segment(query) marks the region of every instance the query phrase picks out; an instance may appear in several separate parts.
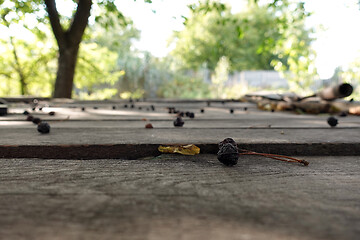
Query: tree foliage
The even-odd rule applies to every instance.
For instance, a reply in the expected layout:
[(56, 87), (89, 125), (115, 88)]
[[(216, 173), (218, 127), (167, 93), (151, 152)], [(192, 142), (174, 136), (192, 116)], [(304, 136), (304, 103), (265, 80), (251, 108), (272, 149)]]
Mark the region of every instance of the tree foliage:
[[(30, 15), (39, 22), (50, 23), (52, 31), (58, 46), (58, 67), (56, 77), (54, 92), (54, 97), (62, 97), (71, 98), (74, 78), (80, 44), (82, 42), (85, 29), (88, 25), (88, 20), (90, 16), (92, 7), (96, 10), (96, 8), (104, 10), (103, 11), (93, 11), (95, 21), (102, 22), (105, 28), (114, 24), (114, 18), (105, 18), (109, 21), (103, 21), (104, 11), (106, 16), (109, 13), (113, 14), (117, 20), (122, 22), (125, 26), (127, 24), (126, 20), (122, 13), (118, 10), (114, 0), (101, 0), (94, 2), (91, 0), (75, 0), (71, 1), (73, 5), (73, 11), (71, 16), (64, 16), (60, 14), (57, 8), (55, 0), (34, 1), (24, 0), (20, 1), (12, 0), (0, 0), (1, 7), (0, 14), (7, 17), (6, 21), (1, 21), (2, 25), (5, 22), (18, 23), (22, 21), (25, 23), (24, 19)], [(152, 2), (149, 0), (145, 0), (145, 2)]]
[(0, 52), (0, 79), (1, 83), (0, 88), (0, 94), (7, 95), (39, 95), (49, 97), (53, 90), (54, 80), (56, 71), (56, 52), (52, 47), (52, 41), (40, 39), (35, 35), (30, 32), (28, 33), (31, 38), (27, 39), (16, 38), (10, 35), (8, 38), (2, 38), (0, 41), (2, 48)]
[[(0, 62), (1, 69), (0, 74), (1, 83), (0, 88), (0, 94), (7, 95), (35, 95), (39, 96), (50, 97), (54, 89), (55, 80), (57, 68), (56, 59), (57, 55), (55, 42), (51, 35), (51, 31), (48, 25), (39, 23), (36, 28), (25, 27), (22, 22), (12, 22), (8, 32), (10, 37), (3, 37), (0, 43), (2, 47)], [(104, 30), (103, 23), (116, 16), (110, 15), (105, 16), (98, 22), (92, 23), (87, 30), (79, 52), (74, 84), (74, 96), (78, 98), (87, 99), (117, 97), (119, 92), (117, 86), (120, 78), (124, 73), (124, 69), (118, 63), (121, 55), (125, 55), (130, 51), (131, 41), (139, 36), (138, 30), (134, 29), (130, 20), (126, 19), (128, 24), (124, 25), (115, 21), (113, 25), (108, 26), (109, 31)], [(24, 81), (26, 91), (22, 93), (19, 71), (21, 71)], [(24, 37), (20, 36), (14, 36), (10, 33), (15, 32), (25, 32)], [(13, 51), (16, 47), (18, 54), (18, 65), (15, 60)], [(103, 44), (105, 40), (109, 44)]]
[(316, 74), (316, 68), (311, 68), (314, 58), (314, 52), (310, 46), (312, 41), (311, 34), (313, 30), (305, 28), (305, 20), (310, 14), (306, 12), (302, 2), (295, 3), (285, 0), (275, 0), (269, 4), (260, 4), (260, 1), (249, 1), (248, 7), (239, 13), (232, 13), (230, 7), (219, 2), (207, 0), (189, 6), (190, 12), (190, 17), (185, 19), (185, 30), (175, 33), (174, 38), (176, 46), (172, 54), (181, 61), (185, 68), (197, 69), (205, 67), (213, 71), (222, 57), (226, 57), (229, 61), (231, 71), (254, 70), (269, 70), (274, 69), (285, 72), (290, 70), (293, 74), (289, 75), (297, 83), (304, 83)]

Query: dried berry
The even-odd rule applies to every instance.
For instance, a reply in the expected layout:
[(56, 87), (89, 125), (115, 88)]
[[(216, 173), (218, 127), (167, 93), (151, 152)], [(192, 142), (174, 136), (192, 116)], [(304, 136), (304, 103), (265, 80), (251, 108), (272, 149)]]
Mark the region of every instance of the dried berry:
[(48, 113), (50, 116), (54, 116), (56, 114), (54, 113), (56, 112), (52, 111)]
[(34, 117), (32, 115), (28, 115), (26, 121), (33, 121)]
[(112, 106), (112, 110), (115, 110), (116, 108), (116, 106)]
[(340, 113), (339, 116), (341, 117), (345, 117), (349, 114), (348, 113), (344, 111)]
[(8, 108), (6, 107), (0, 107), (0, 116), (4, 116), (7, 115), (8, 111)]
[(184, 117), (184, 112), (180, 112), (179, 111), (178, 116), (183, 117)]
[(142, 107), (138, 107), (139, 110), (142, 110)]
[(99, 108), (96, 106), (94, 106), (93, 109), (95, 109), (95, 110)]
[(178, 111), (174, 108), (176, 107), (168, 107), (168, 113), (170, 114), (175, 113)]
[(150, 123), (149, 123), (145, 125), (145, 128), (153, 128), (153, 125)]
[(35, 111), (36, 109), (36, 107), (34, 107), (33, 106), (32, 111)]
[(234, 109), (230, 109), (229, 111), (231, 115), (232, 114), (234, 113)]
[(330, 116), (332, 117), (330, 117), (327, 119), (327, 123), (332, 127), (334, 127), (338, 124), (338, 120), (334, 117)]
[(173, 123), (175, 127), (182, 127), (184, 124), (184, 122), (181, 117), (177, 117), (174, 121)]
[(82, 107), (81, 110), (84, 111), (85, 111), (85, 107)]
[(39, 111), (42, 111), (43, 109), (43, 107), (41, 107), (40, 106)]
[(23, 113), (23, 115), (29, 115), (29, 113), (26, 109)]
[(231, 138), (227, 138), (220, 142), (219, 145), (219, 150), (217, 154), (217, 157), (220, 162), (227, 166), (233, 166), (237, 164), (239, 156), (239, 154), (236, 142)]
[(190, 113), (188, 110), (186, 113), (185, 111), (185, 116), (188, 117), (189, 117)]
[(43, 121), (39, 118), (33, 118), (32, 122), (35, 124), (38, 124), (42, 122)]
[(200, 112), (203, 113), (205, 112), (204, 109), (200, 109)]
[(125, 103), (124, 108), (128, 108), (128, 105), (126, 104)]
[(222, 141), (218, 143), (220, 149), (224, 144), (228, 144), (229, 143), (235, 146), (237, 146), (236, 142), (231, 138), (226, 138)]
[(151, 105), (151, 110), (154, 111), (155, 111), (155, 109), (154, 105)]
[(190, 112), (188, 116), (190, 118), (195, 118), (195, 114), (192, 112)]
[(50, 131), (50, 126), (49, 124), (45, 122), (40, 122), (42, 123), (39, 123), (37, 128), (38, 132), (42, 133), (43, 134), (49, 133)]
[(244, 111), (247, 111), (249, 109), (246, 107), (244, 107)]
[(132, 104), (131, 103), (130, 108), (134, 109), (132, 108), (135, 108), (135, 106), (136, 105)]

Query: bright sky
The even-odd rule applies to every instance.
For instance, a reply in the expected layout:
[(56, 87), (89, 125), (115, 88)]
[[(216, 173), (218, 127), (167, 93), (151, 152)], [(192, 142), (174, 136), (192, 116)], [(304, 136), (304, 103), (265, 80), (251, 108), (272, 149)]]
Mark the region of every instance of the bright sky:
[[(325, 31), (316, 33), (317, 41), (314, 42), (313, 47), (317, 53), (316, 65), (321, 78), (330, 78), (337, 66), (345, 66), (354, 60), (357, 56), (360, 57), (360, 31), (357, 29), (360, 23), (360, 8), (356, 0), (305, 0), (306, 4), (305, 6), (306, 10), (314, 13), (309, 20), (309, 26), (317, 26), (321, 24), (325, 27)], [(125, 15), (132, 18), (137, 28), (141, 30), (141, 40), (137, 44), (137, 48), (149, 51), (154, 55), (159, 57), (164, 56), (168, 53), (170, 49), (166, 48), (168, 39), (171, 35), (173, 30), (180, 30), (183, 28), (181, 15), (187, 16), (188, 12), (187, 5), (198, 1), (196, 0), (154, 0), (152, 4), (146, 4), (141, 0), (134, 1), (132, 0), (119, 0), (119, 6)], [(224, 0), (232, 5), (235, 12), (240, 10), (245, 0)], [(156, 10), (155, 14), (152, 10)]]

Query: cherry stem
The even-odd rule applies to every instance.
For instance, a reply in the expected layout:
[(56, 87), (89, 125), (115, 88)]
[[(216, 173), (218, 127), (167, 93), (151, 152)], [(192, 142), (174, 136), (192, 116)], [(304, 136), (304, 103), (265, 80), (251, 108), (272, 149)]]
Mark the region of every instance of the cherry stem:
[(263, 156), (265, 157), (274, 159), (287, 162), (296, 162), (304, 164), (305, 166), (309, 165), (309, 163), (308, 161), (295, 158), (287, 156), (275, 154), (263, 153), (259, 153), (251, 151), (240, 149), (244, 152), (238, 154), (241, 155), (258, 155)]

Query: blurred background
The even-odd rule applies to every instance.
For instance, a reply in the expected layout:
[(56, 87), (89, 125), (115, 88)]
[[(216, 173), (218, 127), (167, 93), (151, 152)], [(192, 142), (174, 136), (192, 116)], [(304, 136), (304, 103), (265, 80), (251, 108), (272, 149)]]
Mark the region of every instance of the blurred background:
[[(72, 99), (164, 98), (210, 98), (239, 98), (249, 92), (261, 91), (294, 92), (300, 95), (307, 95), (327, 86), (344, 82), (352, 84), (355, 89), (352, 99), (360, 100), (359, 88), (360, 82), (360, 32), (356, 30), (360, 22), (360, 2), (356, 0), (307, 0), (303, 1), (271, 0), (243, 0), (221, 1), (163, 0), (143, 1), (124, 0), (112, 1), (93, 1), (90, 18), (80, 45), (72, 88)], [(49, 97), (53, 96), (58, 72), (59, 49), (53, 33), (43, 1), (21, 1), (1, 0), (0, 47), (0, 97), (11, 97), (26, 96)], [(78, 4), (76, 0), (56, 1), (61, 23), (65, 30), (71, 25)]]

